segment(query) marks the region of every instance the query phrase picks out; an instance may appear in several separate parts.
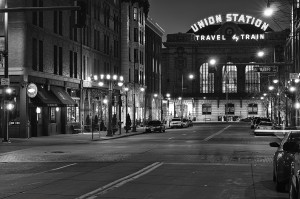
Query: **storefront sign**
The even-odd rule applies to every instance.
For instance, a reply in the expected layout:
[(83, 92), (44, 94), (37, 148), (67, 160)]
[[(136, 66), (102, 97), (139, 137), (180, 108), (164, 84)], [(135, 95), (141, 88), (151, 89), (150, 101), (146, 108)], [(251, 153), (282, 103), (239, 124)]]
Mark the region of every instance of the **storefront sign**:
[[(261, 40), (265, 39), (265, 35), (263, 34), (245, 34), (237, 35), (235, 34), (230, 38), (235, 41), (242, 40)], [(196, 40), (199, 41), (220, 41), (227, 40), (226, 36), (224, 35), (195, 35)]]
[(220, 14), (219, 15), (211, 16), (207, 18), (200, 20), (196, 23), (191, 26), (191, 27), (195, 33), (196, 32), (201, 29), (207, 26), (211, 25), (220, 24), (224, 22), (233, 22), (238, 23), (249, 24), (261, 29), (264, 31), (266, 31), (269, 25), (269, 24), (262, 21), (262, 20), (249, 15), (241, 14), (229, 13), (224, 16)]
[(253, 71), (256, 72), (270, 73), (274, 72), (278, 72), (278, 67), (276, 66), (255, 66), (254, 68), (253, 66)]
[(27, 89), (27, 93), (28, 97), (33, 98), (37, 95), (38, 90), (36, 85), (34, 83), (30, 83), (29, 85), (28, 83)]

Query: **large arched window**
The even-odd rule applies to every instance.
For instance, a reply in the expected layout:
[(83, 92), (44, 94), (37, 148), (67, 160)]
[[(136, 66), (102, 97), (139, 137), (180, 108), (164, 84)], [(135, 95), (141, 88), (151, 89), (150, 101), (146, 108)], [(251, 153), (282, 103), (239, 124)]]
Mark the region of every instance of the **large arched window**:
[(237, 93), (237, 69), (236, 65), (230, 65), (233, 63), (229, 62), (228, 61), (228, 65), (224, 65), (222, 71), (222, 92), (224, 93), (228, 92), (229, 93)]
[(254, 69), (255, 65), (247, 65), (245, 71), (245, 92), (248, 93), (256, 93), (260, 92), (260, 74), (259, 72), (255, 72)]
[(200, 66), (199, 76), (200, 78), (200, 93), (214, 93), (214, 73), (209, 73), (208, 67), (209, 67), (208, 63), (205, 63)]

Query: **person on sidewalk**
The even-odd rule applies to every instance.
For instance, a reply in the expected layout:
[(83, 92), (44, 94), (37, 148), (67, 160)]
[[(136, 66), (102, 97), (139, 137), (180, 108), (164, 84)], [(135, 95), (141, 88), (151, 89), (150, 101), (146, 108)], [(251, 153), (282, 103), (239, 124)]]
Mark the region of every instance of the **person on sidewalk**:
[(125, 128), (127, 134), (128, 132), (131, 128), (131, 119), (129, 114), (127, 114), (126, 119), (126, 121)]

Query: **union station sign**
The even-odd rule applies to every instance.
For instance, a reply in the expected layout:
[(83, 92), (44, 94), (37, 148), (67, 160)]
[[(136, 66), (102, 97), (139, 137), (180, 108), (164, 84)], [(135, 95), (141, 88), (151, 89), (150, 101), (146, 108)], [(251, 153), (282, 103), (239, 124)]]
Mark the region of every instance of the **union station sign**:
[(269, 26), (269, 24), (265, 22), (262, 21), (262, 20), (249, 15), (232, 13), (229, 13), (225, 15), (224, 16), (220, 14), (206, 18), (200, 20), (191, 26), (192, 30), (195, 32), (207, 26), (211, 25), (220, 24), (224, 22), (233, 22), (238, 23), (249, 24), (261, 29), (264, 31), (266, 31)]
[[(265, 35), (263, 34), (243, 34), (237, 35), (235, 34), (230, 38), (235, 41), (244, 40), (261, 40), (265, 39)], [(224, 36), (226, 35), (195, 35), (196, 40), (199, 41), (224, 41), (228, 39)]]

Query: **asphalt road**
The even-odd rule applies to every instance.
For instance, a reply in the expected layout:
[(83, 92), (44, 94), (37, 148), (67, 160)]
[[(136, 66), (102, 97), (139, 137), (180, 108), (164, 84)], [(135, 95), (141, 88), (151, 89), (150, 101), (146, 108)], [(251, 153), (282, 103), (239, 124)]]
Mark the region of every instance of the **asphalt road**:
[(276, 192), (272, 179), (272, 157), (275, 149), (268, 146), (269, 142), (281, 140), (275, 136), (263, 136), (257, 137), (251, 132), (249, 124), (244, 123), (224, 124), (205, 124), (183, 129), (169, 129), (164, 133), (157, 133), (143, 134), (111, 140), (91, 141), (77, 139), (53, 143), (45, 141), (40, 143), (28, 144), (21, 148), (14, 144), (15, 148), (8, 150), (9, 145), (0, 145), (1, 151), (7, 151), (0, 154), (0, 198), (17, 199), (67, 199), (71, 198), (140, 199), (228, 199), (279, 199), (288, 198), (288, 194)]

